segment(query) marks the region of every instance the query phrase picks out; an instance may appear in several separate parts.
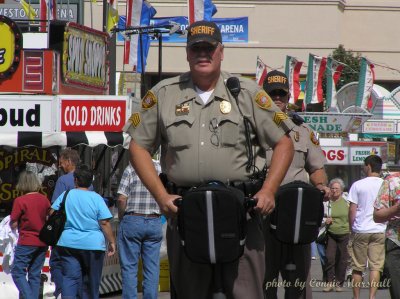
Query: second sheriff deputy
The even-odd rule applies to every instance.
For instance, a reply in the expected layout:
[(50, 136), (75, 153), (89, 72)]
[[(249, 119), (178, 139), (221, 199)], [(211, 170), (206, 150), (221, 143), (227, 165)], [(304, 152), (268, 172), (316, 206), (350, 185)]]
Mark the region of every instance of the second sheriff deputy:
[[(314, 133), (303, 121), (301, 117), (287, 109), (290, 96), (288, 78), (284, 73), (275, 70), (268, 73), (262, 86), (274, 102), (284, 113), (288, 114), (296, 125), (290, 133), (294, 146), (295, 153), (291, 164), (281, 185), (294, 181), (301, 181), (309, 183), (326, 192), (326, 197), (329, 193), (329, 188), (326, 187), (327, 177), (324, 168), (326, 160), (318, 141)], [(284, 280), (289, 281), (288, 273), (285, 268), (288, 258), (288, 251), (289, 245), (279, 242), (271, 233), (269, 229), (269, 218), (267, 217), (264, 231), (265, 235), (266, 249), (265, 248), (266, 275), (265, 280), (266, 286), (265, 291), (267, 299), (277, 298), (277, 289), (274, 285), (274, 278), (277, 282), (280, 271)], [(311, 262), (311, 247), (309, 243), (305, 245), (290, 245), (293, 250), (293, 256), (296, 267), (295, 277), (300, 283), (296, 290), (296, 298), (312, 298), (312, 291), (309, 282), (309, 273)], [(267, 169), (272, 158), (272, 147), (266, 152)]]

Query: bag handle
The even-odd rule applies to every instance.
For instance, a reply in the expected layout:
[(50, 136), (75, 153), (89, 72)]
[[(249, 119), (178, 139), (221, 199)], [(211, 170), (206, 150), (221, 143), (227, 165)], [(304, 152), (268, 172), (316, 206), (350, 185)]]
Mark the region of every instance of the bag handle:
[(69, 194), (70, 189), (66, 190), (64, 194), (63, 199), (60, 205), (60, 211), (63, 210), (65, 211), (65, 215), (66, 214), (65, 205), (66, 200), (67, 196), (68, 192)]

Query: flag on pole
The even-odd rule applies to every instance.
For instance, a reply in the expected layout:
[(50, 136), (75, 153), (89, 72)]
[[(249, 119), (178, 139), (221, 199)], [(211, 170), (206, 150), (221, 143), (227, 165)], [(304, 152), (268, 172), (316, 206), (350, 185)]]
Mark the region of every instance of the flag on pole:
[(262, 86), (264, 81), (267, 74), (267, 67), (260, 58), (261, 57), (257, 56), (256, 77), (256, 83), (260, 86)]
[[(56, 0), (40, 0), (40, 19), (43, 20), (48, 20), (46, 21), (55, 20), (56, 18)], [(40, 29), (41, 32), (45, 32), (47, 26), (46, 22), (42, 22)]]
[(106, 29), (108, 33), (112, 35), (111, 32), (111, 31), (114, 27), (118, 25), (119, 18), (118, 11), (118, 5), (117, 0), (110, 0), (108, 3), (107, 25), (107, 27)]
[(306, 84), (305, 105), (310, 104), (323, 103), (323, 96), (322, 81), (323, 77), (326, 67), (326, 58), (317, 56), (310, 53), (309, 58), (307, 75)]
[(297, 101), (300, 93), (300, 83), (299, 78), (300, 74), (300, 70), (302, 66), (303, 62), (298, 61), (295, 57), (289, 56), (286, 57), (285, 73), (288, 78), (290, 96), (289, 103), (294, 104), (296, 104)]
[(34, 8), (28, 3), (24, 0), (20, 0), (20, 3), (28, 19), (33, 19), (38, 16)]
[[(139, 34), (134, 34), (130, 36), (130, 41), (126, 41), (124, 49), (125, 54), (124, 57), (124, 63), (128, 64), (133, 66), (133, 70), (135, 70), (139, 73), (141, 73), (142, 69), (141, 51), (143, 51), (143, 63), (144, 69), (146, 65), (146, 61), (150, 45), (150, 42), (148, 34), (142, 34), (142, 45), (140, 45), (140, 39)], [(128, 10), (126, 22), (126, 27), (135, 26), (149, 26), (150, 20), (156, 13), (156, 11), (147, 0), (128, 0), (128, 4), (127, 8)]]
[(193, 23), (194, 22), (203, 20), (210, 21), (213, 15), (217, 12), (217, 8), (216, 7), (212, 2), (212, 0), (188, 0), (188, 7), (189, 25)]
[(335, 60), (331, 57), (327, 57), (326, 79), (326, 95), (325, 108), (327, 109), (332, 108), (336, 108), (337, 106), (337, 99), (336, 86), (338, 82), (345, 64), (339, 62)]
[(367, 60), (364, 56), (361, 61), (361, 66), (359, 76), (359, 81), (356, 100), (356, 106), (366, 109), (372, 109), (372, 102), (371, 95), (375, 78), (374, 69), (374, 65)]

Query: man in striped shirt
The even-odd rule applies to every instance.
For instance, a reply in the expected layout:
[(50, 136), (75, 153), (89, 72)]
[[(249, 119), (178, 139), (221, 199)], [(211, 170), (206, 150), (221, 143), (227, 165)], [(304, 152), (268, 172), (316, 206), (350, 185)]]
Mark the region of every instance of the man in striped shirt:
[[(118, 215), (120, 222), (118, 233), (118, 242), (119, 254), (122, 276), (122, 281), (123, 289), (122, 298), (137, 298), (137, 277), (139, 257), (141, 256), (143, 265), (143, 298), (156, 299), (158, 295), (159, 269), (159, 255), (162, 238), (162, 229), (161, 214), (157, 203), (151, 194), (142, 183), (132, 166), (129, 164), (124, 171), (120, 183), (118, 190)], [(158, 161), (152, 161), (158, 173), (162, 172)]]

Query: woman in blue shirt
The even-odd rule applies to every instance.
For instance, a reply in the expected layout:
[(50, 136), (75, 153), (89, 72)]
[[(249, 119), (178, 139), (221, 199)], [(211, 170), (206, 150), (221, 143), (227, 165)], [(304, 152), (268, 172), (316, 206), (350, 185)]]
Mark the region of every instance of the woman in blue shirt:
[[(61, 257), (63, 282), (62, 283), (62, 298), (86, 298), (95, 299), (99, 298), (99, 287), (101, 276), (105, 251), (108, 250), (108, 256), (112, 255), (116, 252), (115, 239), (110, 222), (112, 216), (102, 197), (94, 191), (89, 191), (93, 176), (89, 168), (85, 165), (81, 165), (76, 168), (74, 172), (74, 177), (76, 188), (69, 191), (65, 203), (65, 207), (67, 219), (63, 232), (57, 244), (57, 249)], [(55, 201), (52, 206), (52, 209), (59, 210), (64, 192)], [(106, 243), (107, 238), (108, 246)]]

